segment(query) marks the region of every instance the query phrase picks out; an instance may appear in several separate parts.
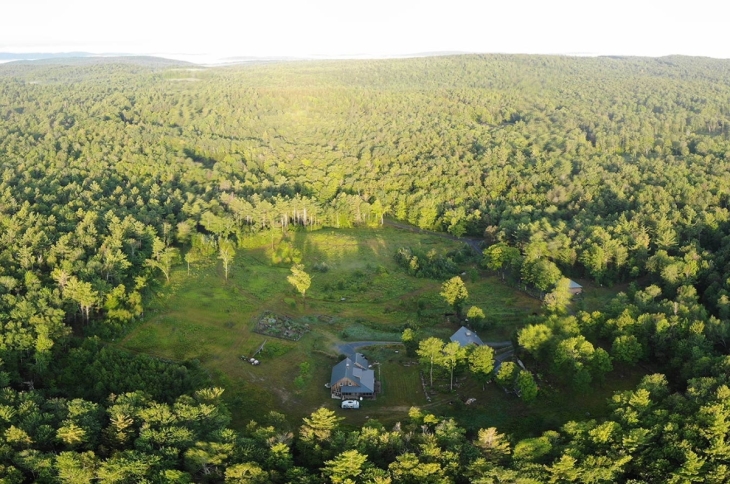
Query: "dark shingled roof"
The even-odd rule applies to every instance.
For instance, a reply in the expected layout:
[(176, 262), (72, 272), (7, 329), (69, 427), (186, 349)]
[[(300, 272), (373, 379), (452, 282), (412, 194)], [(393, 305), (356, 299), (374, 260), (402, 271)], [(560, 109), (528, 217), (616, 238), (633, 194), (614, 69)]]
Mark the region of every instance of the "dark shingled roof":
[(477, 334), (467, 328), (463, 326), (450, 337), (451, 342), (456, 341), (463, 347), (470, 344), (474, 344), (478, 346), (484, 345), (483, 341), (479, 338)]
[(342, 386), (340, 390), (344, 393), (374, 393), (375, 384), (374, 371), (368, 368), (369, 364), (366, 358), (361, 353), (356, 353), (353, 358), (346, 358), (333, 367), (331, 375), (330, 385), (333, 386), (340, 382), (344, 377), (360, 386)]

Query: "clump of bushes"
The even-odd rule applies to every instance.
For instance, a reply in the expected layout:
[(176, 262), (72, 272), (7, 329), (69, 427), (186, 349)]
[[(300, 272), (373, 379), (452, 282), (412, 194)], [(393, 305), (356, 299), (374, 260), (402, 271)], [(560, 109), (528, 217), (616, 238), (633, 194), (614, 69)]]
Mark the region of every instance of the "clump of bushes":
[(450, 253), (445, 256), (440, 255), (433, 249), (425, 253), (416, 249), (409, 247), (401, 247), (396, 252), (395, 259), (399, 266), (405, 269), (410, 275), (421, 278), (443, 279), (459, 273), (459, 269), (451, 256), (455, 254)]
[(316, 272), (324, 273), (328, 272), (330, 268), (328, 264), (325, 262), (318, 262), (313, 265), (312, 270)]
[(306, 383), (311, 379), (311, 366), (309, 362), (304, 362), (299, 364), (299, 375), (294, 379), (294, 383), (297, 389), (301, 391), (306, 387)]

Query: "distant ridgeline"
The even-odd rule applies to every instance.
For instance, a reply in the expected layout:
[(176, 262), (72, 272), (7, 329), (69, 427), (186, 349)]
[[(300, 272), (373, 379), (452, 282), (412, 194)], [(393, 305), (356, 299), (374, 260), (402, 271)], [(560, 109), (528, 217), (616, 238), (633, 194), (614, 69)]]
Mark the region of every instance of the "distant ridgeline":
[[(730, 410), (727, 376), (730, 335), (730, 211), (730, 62), (697, 58), (574, 58), (554, 56), (467, 55), (393, 60), (297, 62), (210, 68), (149, 58), (62, 60), (0, 64), (0, 355), (5, 365), (0, 377), (0, 478), (8, 482), (221, 482), (644, 482), (726, 482)], [(613, 413), (604, 421), (576, 422), (517, 443), (493, 429), (461, 429), (451, 421), (413, 412), (404, 426), (390, 431), (373, 424), (352, 433), (338, 429), (336, 418), (322, 410), (307, 420), (294, 441), (279, 415), (238, 435), (226, 427), (230, 419), (217, 389), (208, 387), (196, 368), (160, 363), (73, 342), (73, 334), (114, 336), (143, 314), (145, 298), (182, 252), (210, 258), (223, 239), (242, 246), (246, 237), (325, 227), (379, 226), (387, 216), (431, 230), (486, 238), (485, 266), (549, 292), (566, 273), (602, 284), (635, 282), (601, 313), (547, 316), (519, 334), (522, 355), (560, 374), (580, 391), (598, 374), (594, 346), (611, 347), (611, 358), (629, 364), (652, 362), (668, 376), (647, 376), (637, 390), (616, 395), (611, 402)], [(57, 365), (81, 368), (92, 354), (109, 363), (74, 372)], [(175, 381), (170, 389), (161, 388), (150, 375), (158, 372)], [(143, 373), (137, 386), (130, 367)]]

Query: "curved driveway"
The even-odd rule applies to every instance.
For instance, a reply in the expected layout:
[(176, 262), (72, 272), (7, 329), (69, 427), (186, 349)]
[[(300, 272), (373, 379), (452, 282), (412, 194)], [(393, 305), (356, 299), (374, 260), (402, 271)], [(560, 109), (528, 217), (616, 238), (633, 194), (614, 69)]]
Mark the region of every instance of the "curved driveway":
[(398, 341), (355, 341), (357, 342), (341, 343), (334, 345), (340, 353), (348, 356), (349, 357), (354, 356), (358, 349), (364, 347), (386, 345), (402, 345), (402, 342)]

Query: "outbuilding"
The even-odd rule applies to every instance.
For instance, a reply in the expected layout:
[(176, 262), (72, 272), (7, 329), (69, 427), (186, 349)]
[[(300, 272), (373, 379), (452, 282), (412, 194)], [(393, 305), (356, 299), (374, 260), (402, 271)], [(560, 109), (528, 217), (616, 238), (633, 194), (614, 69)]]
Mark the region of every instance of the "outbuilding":
[(570, 280), (569, 287), (570, 294), (577, 295), (582, 293), (583, 286), (572, 280)]
[(484, 344), (483, 342), (475, 332), (463, 326), (459, 330), (454, 333), (449, 339), (453, 342), (458, 342), (460, 346), (465, 347), (470, 345), (483, 346)]

